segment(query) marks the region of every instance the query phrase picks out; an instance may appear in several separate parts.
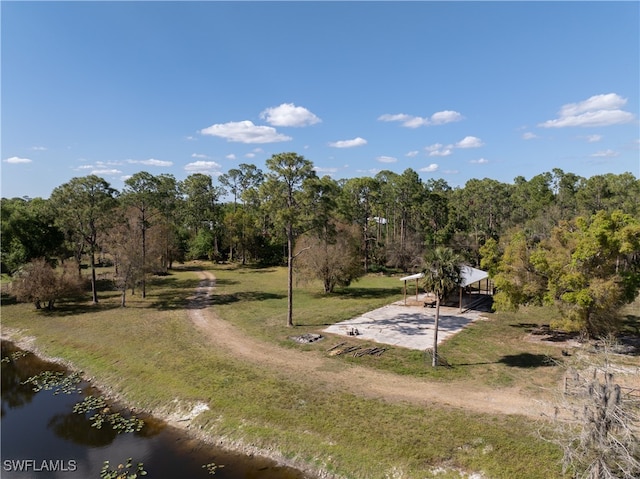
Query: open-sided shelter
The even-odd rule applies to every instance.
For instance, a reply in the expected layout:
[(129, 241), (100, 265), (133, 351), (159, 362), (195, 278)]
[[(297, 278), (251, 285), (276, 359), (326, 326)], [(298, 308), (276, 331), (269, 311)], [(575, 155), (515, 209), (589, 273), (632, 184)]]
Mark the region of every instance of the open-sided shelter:
[[(461, 267), (461, 273), (462, 281), (459, 290), (459, 308), (462, 313), (464, 295), (465, 291), (468, 295), (492, 294), (492, 285), (487, 272), (470, 266), (465, 265)], [(407, 283), (410, 281), (415, 281), (415, 289), (416, 301), (418, 300), (419, 280), (424, 277), (424, 273), (417, 273), (399, 279), (404, 282), (403, 293), (405, 306), (407, 303)], [(472, 305), (476, 301), (470, 301), (469, 304)]]

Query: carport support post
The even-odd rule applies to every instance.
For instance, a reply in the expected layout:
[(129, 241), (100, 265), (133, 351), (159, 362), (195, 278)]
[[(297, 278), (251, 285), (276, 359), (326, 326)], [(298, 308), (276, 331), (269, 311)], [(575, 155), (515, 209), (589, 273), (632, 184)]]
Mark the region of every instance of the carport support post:
[(404, 303), (406, 306), (407, 302), (407, 280), (404, 280), (404, 286), (403, 290), (404, 296)]

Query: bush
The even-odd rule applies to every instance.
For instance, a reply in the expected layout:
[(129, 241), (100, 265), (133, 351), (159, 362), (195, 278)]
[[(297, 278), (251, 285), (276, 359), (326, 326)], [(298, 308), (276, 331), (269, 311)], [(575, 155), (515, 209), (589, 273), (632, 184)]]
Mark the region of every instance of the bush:
[(59, 273), (55, 271), (53, 267), (42, 258), (31, 261), (18, 272), (12, 284), (12, 291), (18, 301), (25, 302), (33, 302), (37, 309), (42, 309), (44, 303), (48, 309), (52, 311), (56, 300), (78, 294), (82, 291), (82, 280), (77, 273), (77, 269), (73, 264), (66, 263)]

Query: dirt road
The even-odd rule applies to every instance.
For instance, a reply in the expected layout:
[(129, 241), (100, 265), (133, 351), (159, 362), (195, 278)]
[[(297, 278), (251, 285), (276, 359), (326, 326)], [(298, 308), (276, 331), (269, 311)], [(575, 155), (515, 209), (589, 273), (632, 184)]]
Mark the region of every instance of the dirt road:
[(334, 359), (322, 357), (312, 353), (287, 349), (249, 337), (233, 325), (219, 318), (209, 301), (215, 287), (215, 277), (211, 272), (201, 271), (201, 281), (191, 302), (188, 312), (189, 317), (217, 349), (256, 366), (279, 372), (289, 380), (307, 382), (312, 378), (314, 382), (327, 388), (391, 402), (424, 405), (435, 403), (478, 412), (501, 414), (518, 414), (536, 418), (552, 414), (551, 406), (535, 400), (515, 389), (510, 388), (490, 389), (469, 388), (462, 384), (440, 383), (388, 373), (360, 366), (338, 363)]

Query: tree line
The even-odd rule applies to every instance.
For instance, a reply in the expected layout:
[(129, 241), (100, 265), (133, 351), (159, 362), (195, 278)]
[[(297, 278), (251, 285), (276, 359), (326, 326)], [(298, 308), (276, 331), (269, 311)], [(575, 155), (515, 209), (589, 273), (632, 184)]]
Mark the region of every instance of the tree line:
[(598, 175), (587, 178), (556, 168), (528, 179), (518, 175), (511, 184), (488, 178), (469, 180), (463, 187), (452, 187), (443, 179), (422, 180), (411, 167), (400, 173), (384, 170), (374, 176), (336, 180), (328, 176), (318, 177), (311, 161), (295, 153), (279, 153), (266, 160), (265, 169), (243, 163), (215, 179), (207, 174), (195, 173), (178, 182), (173, 175), (139, 172), (127, 179), (119, 192), (104, 179), (94, 175), (74, 178), (54, 189), (48, 199), (1, 198), (1, 271), (17, 277), (32, 269), (72, 262), (80, 273), (83, 264), (88, 264), (93, 302), (98, 302), (96, 266), (108, 262), (115, 266), (114, 282), (125, 304), (127, 290), (137, 289), (144, 298), (148, 274), (166, 274), (174, 262), (195, 259), (266, 264), (288, 264), (290, 291), (295, 267), (304, 273), (299, 277), (318, 277), (328, 293), (365, 273), (390, 270), (412, 272), (424, 269), (424, 255), (438, 247), (449, 247), (468, 264), (489, 270), (498, 289), (497, 308), (515, 308), (523, 304), (557, 303), (563, 312), (563, 327), (599, 334), (615, 325), (615, 310), (636, 297), (640, 283), (640, 182), (632, 173)]

